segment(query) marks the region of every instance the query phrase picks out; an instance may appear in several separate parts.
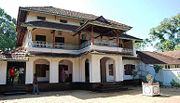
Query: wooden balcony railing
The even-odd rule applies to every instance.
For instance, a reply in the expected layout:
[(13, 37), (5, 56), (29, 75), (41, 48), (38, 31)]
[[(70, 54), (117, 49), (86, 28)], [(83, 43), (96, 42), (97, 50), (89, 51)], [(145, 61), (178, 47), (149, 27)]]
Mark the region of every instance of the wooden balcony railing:
[[(44, 48), (53, 48), (69, 50), (78, 50), (82, 49), (91, 45), (91, 41), (87, 41), (81, 44), (80, 46), (78, 45), (67, 43), (54, 43), (56, 44), (40, 41), (33, 41), (32, 47), (33, 45), (33, 47)], [(101, 49), (105, 48), (106, 51), (107, 49), (107, 47), (116, 47), (118, 48), (117, 44), (111, 41), (105, 40), (94, 40), (94, 44), (96, 47), (96, 49), (100, 48), (96, 46), (100, 46), (102, 47)], [(133, 49), (123, 48), (122, 49), (118, 49), (118, 52), (127, 53), (132, 55), (133, 53)], [(110, 48), (115, 50), (117, 49), (115, 48)], [(121, 48), (120, 46), (119, 48)]]
[(51, 48), (64, 49), (71, 50), (75, 50), (79, 49), (79, 46), (77, 45), (65, 43), (55, 43), (53, 47), (53, 43), (50, 43), (42, 41), (33, 41), (32, 47), (33, 45), (33, 47), (46, 48)]
[(117, 44), (115, 42), (107, 40), (94, 40), (94, 45), (104, 46), (117, 47)]

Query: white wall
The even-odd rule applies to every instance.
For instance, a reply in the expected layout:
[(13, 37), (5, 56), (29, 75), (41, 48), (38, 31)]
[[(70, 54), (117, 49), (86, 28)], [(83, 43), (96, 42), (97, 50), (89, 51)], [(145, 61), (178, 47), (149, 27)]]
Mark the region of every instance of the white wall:
[(45, 57), (41, 57), (35, 56), (37, 57), (29, 57), (29, 61), (26, 62), (26, 84), (32, 84), (33, 80), (33, 75), (35, 71), (34, 68), (35, 68), (34, 63), (34, 61), (38, 60), (38, 64), (39, 63), (43, 62), (39, 60), (41, 60), (44, 59), (48, 61), (50, 63), (49, 74), (49, 82), (52, 83), (58, 83), (59, 81), (59, 62), (62, 60), (68, 60), (72, 62), (73, 63), (72, 68), (72, 72), (71, 70), (73, 78), (73, 80), (71, 81), (76, 82), (81, 82), (81, 79), (79, 74), (80, 74), (79, 62), (79, 58), (55, 58)]
[(34, 63), (33, 59), (29, 58), (29, 61), (26, 62), (26, 71), (25, 75), (26, 73), (25, 77), (26, 75), (25, 80), (25, 84), (32, 84), (33, 82), (33, 61)]
[(92, 83), (96, 83), (101, 82), (100, 68), (100, 61), (101, 60), (97, 59), (96, 55), (90, 55), (92, 56), (91, 59), (92, 60), (90, 66), (91, 66), (90, 69), (90, 82)]
[(59, 81), (59, 61), (56, 59), (51, 59), (50, 62), (50, 68), (49, 69), (50, 73), (49, 77), (50, 75), (50, 79), (49, 82), (52, 83), (58, 83)]
[[(115, 77), (116, 71), (115, 72), (116, 67), (115, 69), (115, 64), (113, 60), (112, 59), (108, 59), (106, 62), (106, 69), (105, 67), (106, 71), (106, 81), (113, 81), (111, 82), (115, 81)], [(113, 64), (113, 75), (111, 77), (109, 74), (109, 65), (112, 64)]]
[(6, 77), (7, 73), (7, 61), (0, 61), (0, 85), (5, 85), (6, 83), (6, 79), (7, 75)]
[[(139, 61), (137, 60), (123, 60), (123, 73), (124, 71), (124, 65), (129, 64), (135, 65), (135, 71), (139, 70), (138, 69), (138, 67)], [(132, 80), (133, 78), (133, 76), (131, 75), (125, 75), (124, 73), (123, 78), (123, 80)], [(134, 79), (138, 79), (140, 77), (137, 76), (135, 77), (134, 78)]]
[(180, 83), (180, 68), (175, 68), (177, 69), (173, 68), (175, 69), (165, 69), (159, 70), (161, 71), (157, 74), (156, 79), (159, 79), (162, 83), (163, 81), (163, 85), (172, 85), (169, 83), (171, 83), (173, 79), (177, 82)]
[[(72, 62), (72, 71), (69, 72), (72, 72), (72, 81), (75, 82), (85, 82), (85, 60), (88, 59), (90, 64), (90, 69), (89, 67), (90, 73), (90, 83), (100, 83), (101, 81), (100, 64), (100, 59), (104, 57), (110, 58), (113, 59), (115, 65), (114, 66), (115, 72), (114, 77), (115, 75), (115, 80), (116, 82), (123, 81), (123, 76), (124, 72), (123, 68), (122, 57), (119, 55), (109, 55), (105, 54), (105, 55), (92, 54), (88, 54), (80, 57), (74, 58), (61, 58), (43, 57), (37, 57), (39, 56), (33, 57), (29, 57), (29, 61), (26, 62), (26, 84), (30, 84), (33, 82), (34, 66), (34, 61), (38, 60), (43, 59), (47, 60), (50, 64), (49, 75), (49, 82), (52, 83), (58, 83), (59, 81), (59, 62), (62, 60), (67, 60)], [(40, 62), (42, 61), (37, 61)]]
[(166, 85), (170, 86), (171, 85), (170, 83), (173, 79), (180, 83), (180, 68), (165, 69), (160, 70), (156, 75), (155, 70), (154, 70), (153, 66), (154, 65), (141, 63), (141, 69), (143, 76), (146, 76), (149, 72), (149, 74), (153, 75), (154, 78), (158, 81), (162, 82), (164, 84), (162, 85)]
[(60, 20), (60, 19), (69, 21), (67, 23), (67, 24), (76, 25), (80, 26), (78, 25), (80, 25), (80, 20), (75, 19), (63, 18), (65, 17), (50, 15), (41, 13), (29, 12), (28, 16), (27, 14), (26, 22), (31, 21), (38, 21), (37, 16), (39, 16), (46, 17), (46, 21), (52, 22), (61, 23)]

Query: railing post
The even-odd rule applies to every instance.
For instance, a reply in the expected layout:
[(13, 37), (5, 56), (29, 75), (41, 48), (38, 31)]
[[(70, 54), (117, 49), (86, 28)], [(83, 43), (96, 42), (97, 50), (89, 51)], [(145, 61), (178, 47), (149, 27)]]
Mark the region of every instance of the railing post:
[(135, 40), (132, 41), (133, 49), (133, 56), (137, 56), (135, 46)]
[(91, 45), (94, 45), (94, 37), (93, 26), (91, 26)]
[(81, 31), (78, 36), (79, 40), (79, 48), (81, 48)]
[(55, 47), (55, 31), (54, 29), (51, 33), (53, 34), (53, 44), (51, 44), (54, 49)]
[(119, 34), (120, 33), (116, 32), (116, 42), (118, 48), (119, 46)]

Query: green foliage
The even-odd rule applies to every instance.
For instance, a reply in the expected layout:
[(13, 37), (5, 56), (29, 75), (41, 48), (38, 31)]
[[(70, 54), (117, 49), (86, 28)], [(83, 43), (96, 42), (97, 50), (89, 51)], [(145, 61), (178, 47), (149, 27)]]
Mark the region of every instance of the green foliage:
[(156, 75), (159, 71), (160, 70), (164, 67), (160, 65), (154, 65), (153, 67), (156, 73)]
[(170, 83), (172, 85), (170, 86), (176, 87), (180, 87), (180, 83), (173, 79)]
[(2, 49), (2, 50), (6, 48), (11, 48), (11, 49), (15, 47), (16, 45), (16, 35), (15, 24), (16, 20), (6, 13), (5, 12), (4, 10), (0, 8), (0, 49)]
[(170, 18), (166, 18), (161, 22), (159, 26), (156, 27), (151, 29), (149, 34), (151, 43), (153, 42), (154, 44), (154, 46), (157, 50), (162, 51), (167, 51), (180, 49), (180, 14), (178, 14), (175, 16)]
[(143, 41), (135, 43), (135, 48), (140, 51), (144, 50), (146, 46), (147, 47), (150, 43), (152, 45), (150, 40), (148, 39), (144, 39)]

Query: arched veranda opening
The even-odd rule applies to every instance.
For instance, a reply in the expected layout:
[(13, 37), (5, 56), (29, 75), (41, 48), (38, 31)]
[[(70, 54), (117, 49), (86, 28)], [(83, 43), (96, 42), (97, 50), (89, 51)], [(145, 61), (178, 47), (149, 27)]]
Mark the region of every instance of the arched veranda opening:
[(49, 76), (50, 72), (49, 74), (49, 68), (50, 62), (48, 60), (44, 59), (38, 59), (34, 61), (34, 68), (33, 73), (37, 75), (38, 82), (49, 82)]
[(114, 82), (115, 80), (115, 63), (114, 59), (108, 57), (104, 57), (100, 59), (100, 64), (101, 78), (101, 82)]
[(90, 64), (89, 59), (86, 59), (85, 62), (85, 82), (88, 83), (90, 82), (90, 72), (89, 74)]
[(59, 63), (59, 81), (60, 83), (67, 82), (72, 82), (72, 75), (73, 69), (73, 65), (72, 61), (68, 60), (61, 60)]

